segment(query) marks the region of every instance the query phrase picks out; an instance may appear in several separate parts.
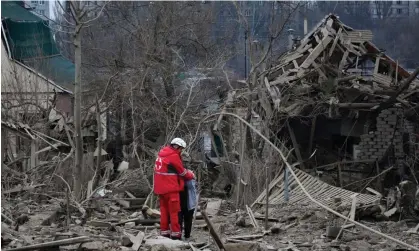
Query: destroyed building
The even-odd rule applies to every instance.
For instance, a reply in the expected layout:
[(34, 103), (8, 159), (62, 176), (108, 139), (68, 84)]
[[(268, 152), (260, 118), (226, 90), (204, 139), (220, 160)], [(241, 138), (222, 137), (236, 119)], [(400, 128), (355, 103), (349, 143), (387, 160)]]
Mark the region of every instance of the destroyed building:
[[(300, 41), (294, 44), (294, 48), (279, 58), (277, 62), (267, 70), (259, 75), (258, 82), (259, 94), (253, 110), (262, 118), (262, 122), (273, 132), (277, 132), (276, 138), (285, 138), (288, 149), (294, 149), (299, 169), (319, 177), (330, 184), (359, 192), (365, 192), (365, 187), (353, 183), (366, 178), (374, 177), (367, 185), (382, 193), (387, 193), (391, 187), (398, 186), (401, 181), (417, 183), (418, 165), (418, 118), (417, 114), (419, 97), (418, 92), (419, 88), (418, 69), (411, 73), (407, 72), (401, 65), (372, 43), (373, 34), (367, 30), (356, 30), (343, 24), (335, 15), (329, 14), (322, 20)], [(284, 191), (274, 188), (276, 180), (272, 180), (270, 200), (276, 202), (275, 198), (284, 196)], [(263, 196), (256, 201), (264, 201)]]
[[(142, 187), (152, 187), (146, 179), (138, 180), (145, 175), (140, 168), (124, 173), (106, 189), (100, 186), (93, 190), (93, 177), (87, 185), (87, 198), (79, 203), (72, 197), (70, 192), (52, 191), (47, 179), (34, 179), (39, 170), (22, 173), (10, 167), (11, 163), (3, 163), (5, 169), (23, 183), (2, 191), (2, 225), (2, 248), (9, 250), (29, 250), (53, 248), (71, 250), (198, 250), (274, 250), (401, 250), (401, 246), (414, 250), (419, 250), (416, 236), (419, 226), (407, 231), (407, 221), (364, 222), (361, 217), (367, 213), (381, 216), (385, 220), (401, 210), (413, 214), (419, 207), (402, 209), (419, 201), (411, 192), (416, 189), (412, 182), (417, 175), (417, 109), (418, 69), (413, 74), (406, 71), (371, 43), (372, 35), (369, 31), (356, 31), (342, 24), (336, 16), (329, 15), (290, 51), (279, 59), (270, 69), (260, 74), (255, 93), (231, 92), (224, 107), (218, 107), (218, 94), (214, 94), (212, 105), (223, 111), (232, 111), (248, 120), (253, 127), (277, 143), (286, 156), (280, 164), (284, 167), (284, 159), (292, 163), (288, 169), (277, 167), (276, 177), (265, 175), (271, 182), (255, 201), (244, 201), (245, 212), (221, 199), (200, 198), (194, 228), (194, 239), (187, 242), (159, 237), (159, 214), (152, 193)], [(202, 136), (210, 164), (216, 165), (229, 164), (239, 168), (236, 159), (246, 157), (245, 164), (254, 169), (269, 170), (250, 159), (258, 150), (264, 155), (257, 145), (257, 134), (249, 144), (249, 157), (244, 153), (243, 127), (220, 111), (209, 133), (218, 134)], [(45, 141), (35, 129), (25, 124), (2, 121), (2, 128), (34, 142), (33, 136)], [(55, 139), (48, 137), (48, 147), (38, 151), (50, 151), (56, 143)], [(252, 183), (250, 179), (238, 177), (237, 181), (245, 187)], [(371, 178), (359, 188), (349, 184), (361, 181), (363, 177)], [(255, 103), (250, 113), (247, 106), (250, 95)], [(55, 158), (49, 164), (55, 172), (59, 166)], [(29, 163), (33, 165), (37, 162), (36, 155), (31, 154)], [(104, 161), (106, 171), (112, 168), (109, 161)], [(313, 201), (321, 203), (325, 207), (318, 209)], [(221, 126), (219, 121), (231, 122), (225, 127)], [(191, 162), (201, 167), (202, 160)], [(103, 184), (107, 181), (106, 173), (102, 178)], [(261, 229), (261, 220), (265, 221), (265, 228)], [(138, 188), (138, 193), (133, 192), (130, 187)], [(353, 224), (347, 224), (343, 214)], [(340, 215), (329, 213), (335, 209)], [(340, 232), (332, 235), (332, 228)], [(204, 92), (200, 99), (207, 100)], [(63, 175), (62, 181), (71, 179)], [(388, 205), (380, 204), (384, 199)], [(208, 240), (210, 234), (214, 242)], [(243, 146), (234, 148), (238, 143)], [(225, 131), (234, 132), (226, 135)]]
[[(68, 153), (71, 148), (67, 137), (73, 133), (73, 95), (75, 68), (74, 63), (60, 54), (47, 22), (30, 11), (19, 1), (4, 1), (0, 4), (2, 8), (1, 17), (2, 21), (1, 26), (2, 31), (1, 52), (1, 73), (2, 83), (1, 87), (2, 105), (2, 160), (6, 163), (18, 163), (18, 170), (26, 170), (47, 162), (52, 157), (63, 152)], [(92, 156), (95, 149), (98, 134), (95, 105), (83, 112), (83, 135), (86, 149)], [(106, 114), (101, 114), (102, 138), (106, 140), (106, 124), (107, 118)]]
[[(304, 173), (318, 178), (331, 185), (366, 194), (367, 187), (385, 195), (389, 193), (403, 181), (417, 184), (418, 168), (418, 137), (419, 129), (417, 121), (419, 80), (417, 76), (419, 71), (409, 72), (372, 42), (373, 34), (368, 30), (355, 30), (341, 22), (337, 16), (329, 14), (299, 41), (295, 41), (293, 48), (282, 56), (268, 68), (260, 72), (250, 96), (252, 107), (250, 114), (247, 105), (248, 90), (231, 91), (224, 110), (238, 114), (274, 142), (282, 141), (285, 148), (292, 152), (289, 161)], [(227, 147), (237, 153), (241, 152), (240, 122), (233, 118), (225, 118), (224, 128), (233, 133), (226, 142)], [(271, 179), (270, 201), (279, 204), (283, 202), (283, 168), (281, 173), (271, 173), (277, 177)], [(260, 137), (253, 133), (252, 149), (263, 156)], [(253, 173), (243, 181), (243, 190), (249, 184), (259, 183), (258, 174)], [(257, 199), (255, 203), (266, 201), (263, 196)], [(369, 197), (368, 201), (372, 202), (375, 198)], [(293, 188), (298, 185), (294, 181)]]

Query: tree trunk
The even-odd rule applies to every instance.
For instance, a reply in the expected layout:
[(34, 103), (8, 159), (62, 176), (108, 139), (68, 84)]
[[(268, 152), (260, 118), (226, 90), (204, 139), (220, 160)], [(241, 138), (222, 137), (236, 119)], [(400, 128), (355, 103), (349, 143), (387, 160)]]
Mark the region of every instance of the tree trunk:
[(76, 24), (74, 38), (73, 42), (75, 49), (75, 77), (74, 100), (74, 113), (75, 135), (75, 144), (76, 148), (75, 155), (75, 174), (74, 189), (75, 195), (77, 199), (81, 199), (82, 195), (82, 186), (83, 166), (83, 143), (81, 123), (81, 102), (82, 98), (81, 83), (81, 56), (81, 24), (79, 19), (78, 21), (78, 13), (80, 2), (76, 1), (71, 2), (75, 6)]

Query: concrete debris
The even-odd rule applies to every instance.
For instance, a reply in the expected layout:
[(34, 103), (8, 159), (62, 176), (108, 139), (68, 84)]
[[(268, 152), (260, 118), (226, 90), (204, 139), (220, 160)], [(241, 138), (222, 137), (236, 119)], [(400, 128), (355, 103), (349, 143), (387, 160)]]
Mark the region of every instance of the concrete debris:
[(212, 216), (217, 215), (218, 212), (221, 206), (222, 200), (210, 200), (212, 201), (208, 201), (206, 210), (207, 214)]

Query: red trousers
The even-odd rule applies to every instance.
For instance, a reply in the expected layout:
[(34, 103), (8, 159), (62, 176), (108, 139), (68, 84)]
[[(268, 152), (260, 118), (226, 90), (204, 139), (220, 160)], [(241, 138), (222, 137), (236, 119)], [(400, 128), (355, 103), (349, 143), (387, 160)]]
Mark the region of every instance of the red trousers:
[[(159, 196), (160, 208), (161, 217), (160, 220), (160, 225), (161, 235), (167, 237), (177, 238), (181, 239), (181, 230), (178, 215), (180, 211), (180, 203), (179, 192), (170, 193)], [(169, 226), (170, 223), (170, 228)]]

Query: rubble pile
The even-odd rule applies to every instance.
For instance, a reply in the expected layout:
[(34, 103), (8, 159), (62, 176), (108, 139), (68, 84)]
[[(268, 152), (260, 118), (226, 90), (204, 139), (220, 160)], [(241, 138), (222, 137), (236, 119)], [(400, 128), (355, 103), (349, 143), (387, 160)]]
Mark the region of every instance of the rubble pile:
[[(419, 250), (418, 233), (419, 190), (416, 184), (409, 180), (398, 182), (386, 191), (387, 197), (367, 185), (360, 193), (343, 189), (340, 161), (337, 165), (340, 187), (325, 183), (315, 176), (320, 172), (317, 167), (300, 170), (295, 167), (305, 164), (297, 140), (291, 128), (290, 135), (299, 162), (291, 169), (297, 178), (282, 169), (252, 205), (236, 209), (232, 202), (219, 199), (200, 198), (200, 207), (194, 218), (194, 227), (191, 240), (172, 240), (158, 236), (160, 212), (156, 209), (150, 181), (142, 168), (129, 169), (119, 172), (115, 180), (109, 181), (113, 165), (111, 161), (103, 161), (104, 173), (99, 181), (91, 178), (83, 201), (76, 200), (70, 191), (60, 192), (48, 181), (33, 180), (26, 174), (40, 166), (37, 152), (58, 151), (58, 147), (70, 148), (72, 140), (66, 126), (59, 121), (60, 131), (66, 131), (69, 144), (50, 137), (26, 126), (2, 122), (2, 127), (19, 135), (31, 143), (29, 161), (21, 172), (14, 170), (15, 160), (2, 164), (11, 176), (21, 178), (22, 184), (2, 191), (2, 250), (45, 250), (49, 249), (70, 250), (205, 250), (245, 251), (250, 250), (336, 250), (355, 251), (378, 250), (397, 250), (413, 244), (412, 250)], [(416, 77), (418, 70), (411, 74), (371, 43), (372, 35), (370, 31), (352, 29), (341, 22), (333, 15), (328, 15), (288, 53), (279, 59), (278, 64), (262, 74), (262, 86), (270, 95), (269, 101), (259, 96), (265, 114), (257, 115), (258, 126), (262, 126), (261, 120), (276, 113), (288, 118), (323, 114), (330, 118), (358, 118), (360, 114), (371, 113), (373, 124), (359, 138), (359, 156), (360, 161), (372, 160), (378, 170), (385, 161), (394, 161), (396, 167), (390, 167), (376, 176), (405, 165), (415, 169), (415, 162), (405, 154), (413, 154), (417, 149), (414, 145), (417, 126), (406, 118), (406, 108), (411, 109), (419, 102), (417, 92), (419, 81)], [(228, 173), (221, 172), (217, 186), (220, 197), (229, 198), (232, 188), (231, 182), (225, 182)], [(60, 155), (48, 162), (54, 167), (51, 175), (67, 184), (66, 179), (56, 174), (62, 163), (73, 155), (71, 151), (64, 156)], [(49, 146), (39, 150), (37, 145), (41, 139)], [(312, 198), (304, 193), (297, 180), (301, 182)], [(371, 229), (392, 236), (395, 240), (384, 235), (374, 234)], [(326, 213), (325, 207), (339, 213)], [(90, 164), (96, 158), (92, 151)], [(323, 208), (316, 205), (313, 201), (322, 203)], [(410, 139), (410, 143), (405, 143), (405, 138)], [(354, 156), (350, 161), (359, 161)]]
[(146, 197), (151, 191), (150, 183), (145, 176), (142, 170), (138, 168), (139, 169), (129, 169), (121, 172), (118, 177), (118, 180), (110, 186), (111, 190), (124, 191), (128, 191), (137, 197)]
[[(217, 237), (226, 251), (241, 250), (349, 250), (353, 251), (362, 250), (395, 250), (399, 245), (374, 235), (366, 231), (350, 225), (345, 226), (345, 222), (309, 203), (305, 203), (297, 205), (283, 204), (270, 208), (267, 229), (265, 229), (265, 215), (258, 213), (253, 213), (249, 207), (247, 211), (235, 212), (229, 208), (229, 202), (215, 199), (201, 199), (207, 204), (197, 212), (191, 241), (175, 241), (158, 236), (159, 220), (157, 215), (144, 217), (139, 210), (128, 211), (123, 208), (113, 199), (116, 195), (108, 195), (99, 198), (101, 208), (93, 207), (87, 220), (83, 222), (78, 213), (71, 213), (68, 220), (66, 212), (60, 217), (53, 220), (48, 220), (62, 205), (63, 201), (55, 199), (48, 199), (39, 204), (32, 200), (23, 200), (18, 197), (3, 203), (2, 224), (2, 250), (32, 250), (58, 247), (62, 250), (122, 250), (218, 250), (216, 242), (209, 235)], [(419, 248), (417, 241), (418, 232), (414, 224), (408, 221), (391, 222), (387, 221), (374, 222), (360, 221), (362, 223), (375, 228), (384, 233), (390, 233), (404, 242), (411, 243)], [(337, 239), (326, 230), (333, 227), (344, 228)], [(339, 210), (345, 214), (349, 212), (350, 207), (340, 207), (339, 201), (335, 200), (334, 208)]]
[(418, 96), (411, 92), (419, 88), (419, 80), (415, 78), (417, 73), (410, 74), (397, 63), (372, 43), (372, 32), (367, 30), (356, 30), (345, 25), (335, 15), (328, 15), (290, 51), (281, 57), (274, 66), (261, 76), (264, 81), (260, 85), (266, 88), (274, 105), (274, 110), (289, 116), (325, 114), (331, 117), (339, 116), (339, 109), (349, 109), (354, 111), (378, 109), (383, 103), (391, 101), (405, 107), (412, 107), (411, 101), (417, 100)]

